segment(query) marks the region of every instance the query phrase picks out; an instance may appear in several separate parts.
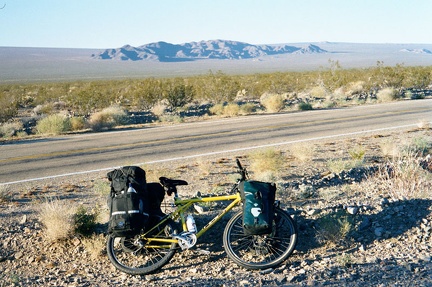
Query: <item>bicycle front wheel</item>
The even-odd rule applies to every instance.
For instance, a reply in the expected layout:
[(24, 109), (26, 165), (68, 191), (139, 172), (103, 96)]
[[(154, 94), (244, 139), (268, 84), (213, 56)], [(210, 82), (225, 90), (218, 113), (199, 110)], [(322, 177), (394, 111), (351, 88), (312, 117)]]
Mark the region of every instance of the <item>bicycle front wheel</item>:
[[(173, 243), (156, 243), (152, 242), (148, 243), (138, 235), (130, 238), (109, 236), (107, 242), (107, 251), (108, 257), (112, 264), (119, 270), (128, 274), (135, 275), (142, 275), (154, 272), (169, 262), (175, 253), (176, 252), (177, 244)], [(171, 235), (174, 231), (169, 223), (159, 235), (154, 237), (167, 239), (171, 239)]]
[(264, 269), (274, 267), (285, 261), (294, 251), (297, 240), (297, 228), (292, 218), (286, 212), (279, 208), (275, 208), (274, 224), (272, 233), (263, 235), (245, 235), (243, 229), (242, 211), (239, 212), (230, 219), (225, 228), (223, 236), (223, 246), (229, 258), (239, 265), (247, 269)]

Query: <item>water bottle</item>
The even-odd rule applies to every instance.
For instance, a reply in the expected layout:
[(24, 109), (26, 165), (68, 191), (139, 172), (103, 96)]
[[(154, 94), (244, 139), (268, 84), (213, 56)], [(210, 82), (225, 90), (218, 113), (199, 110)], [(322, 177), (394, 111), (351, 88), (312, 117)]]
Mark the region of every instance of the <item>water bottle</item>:
[(196, 226), (195, 221), (192, 215), (189, 214), (186, 219), (186, 225), (189, 232), (195, 233), (196, 231)]
[(135, 189), (133, 188), (131, 183), (129, 183), (129, 186), (127, 190), (128, 193), (137, 193)]

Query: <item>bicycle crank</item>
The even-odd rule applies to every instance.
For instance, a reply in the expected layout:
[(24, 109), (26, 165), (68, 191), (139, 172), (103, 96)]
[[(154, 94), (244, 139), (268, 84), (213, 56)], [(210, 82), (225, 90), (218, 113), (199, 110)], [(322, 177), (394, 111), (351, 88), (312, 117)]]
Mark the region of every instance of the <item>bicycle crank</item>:
[(197, 242), (197, 238), (195, 234), (196, 233), (186, 232), (178, 235), (174, 235), (173, 238), (178, 240), (178, 243), (182, 250), (188, 249), (194, 246)]

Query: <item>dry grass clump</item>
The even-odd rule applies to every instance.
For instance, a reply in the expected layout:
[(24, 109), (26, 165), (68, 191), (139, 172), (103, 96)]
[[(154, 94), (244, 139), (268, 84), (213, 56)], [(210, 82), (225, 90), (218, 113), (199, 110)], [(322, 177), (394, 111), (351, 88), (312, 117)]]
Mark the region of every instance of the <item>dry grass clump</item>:
[(364, 89), (365, 82), (363, 81), (357, 81), (355, 82), (351, 82), (347, 85), (347, 89), (346, 94), (350, 95), (354, 95), (355, 94), (363, 91)]
[(348, 154), (349, 154), (352, 160), (356, 161), (360, 161), (360, 162), (364, 161), (364, 156), (365, 158), (366, 151), (364, 147), (360, 145), (354, 147), (349, 150), (348, 149)]
[(418, 128), (423, 130), (427, 130), (431, 129), (431, 124), (428, 120), (424, 119), (422, 120), (420, 120), (417, 124)]
[(278, 112), (285, 108), (285, 100), (283, 95), (277, 94), (263, 94), (260, 99), (260, 101), (261, 105), (265, 107), (265, 109), (269, 112)]
[(294, 145), (289, 148), (291, 152), (294, 157), (302, 162), (307, 162), (312, 161), (315, 155), (316, 150), (314, 145), (310, 143), (299, 143)]
[(394, 141), (390, 140), (385, 140), (380, 143), (379, 146), (384, 157), (391, 158), (397, 156), (397, 155), (399, 152), (399, 147)]
[(151, 111), (154, 115), (159, 117), (165, 114), (168, 108), (166, 104), (159, 102), (152, 107)]
[(250, 169), (253, 173), (254, 179), (265, 181), (274, 181), (278, 177), (284, 166), (286, 162), (286, 158), (281, 151), (273, 149), (267, 149), (265, 150), (260, 150), (250, 153), (249, 156), (251, 162), (250, 165)]
[(0, 203), (6, 203), (12, 201), (14, 197), (14, 193), (10, 185), (0, 185)]
[(86, 251), (90, 256), (90, 258), (94, 259), (98, 259), (100, 257), (105, 254), (105, 250), (106, 238), (103, 234), (93, 234), (92, 236), (85, 238), (82, 239), (82, 244), (83, 244)]
[(312, 88), (311, 89), (309, 92), (312, 97), (319, 98), (326, 98), (328, 93), (325, 87), (321, 85), (320, 85)]
[(40, 205), (38, 212), (40, 220), (44, 227), (46, 236), (50, 241), (56, 241), (68, 239), (73, 233), (75, 229), (74, 218), (75, 208), (71, 208), (70, 204), (64, 201), (57, 199), (48, 199)]
[(210, 175), (210, 174), (213, 169), (213, 165), (211, 161), (205, 160), (201, 158), (197, 160), (197, 166), (199, 170), (203, 176), (207, 176)]
[(349, 216), (344, 210), (337, 211), (339, 212), (327, 214), (317, 219), (317, 230), (318, 238), (321, 242), (333, 244), (337, 245), (345, 242), (347, 237), (352, 229), (353, 227), (352, 219)]
[(376, 190), (387, 194), (392, 198), (396, 200), (419, 198), (426, 197), (424, 196), (430, 197), (432, 193), (432, 177), (430, 173), (420, 166), (418, 158), (415, 154), (410, 153), (408, 154), (402, 154), (394, 158), (381, 167), (374, 177), (368, 180), (370, 187)]
[(254, 113), (256, 110), (256, 108), (254, 104), (252, 103), (246, 103), (240, 106), (240, 114), (242, 115), (246, 115)]
[(56, 135), (61, 134), (67, 132), (71, 130), (71, 126), (70, 119), (64, 115), (62, 114), (54, 114), (48, 116), (44, 118), (37, 122), (36, 129), (39, 134), (49, 134)]
[(224, 109), (224, 105), (222, 104), (216, 104), (211, 107), (210, 106), (209, 112), (214, 115), (221, 116), (223, 115)]
[(343, 171), (347, 171), (353, 168), (362, 166), (363, 162), (363, 160), (345, 159), (331, 159), (326, 162), (326, 165), (329, 171), (333, 173), (338, 174), (342, 172)]
[(396, 100), (398, 97), (398, 93), (396, 89), (394, 88), (384, 88), (380, 90), (379, 90), (377, 94), (377, 98), (379, 102), (390, 102)]
[(240, 114), (240, 107), (239, 105), (234, 103), (230, 103), (224, 107), (223, 114), (228, 117), (232, 117), (237, 116)]
[(230, 103), (226, 105), (222, 104), (217, 104), (213, 106), (209, 109), (209, 112), (214, 115), (226, 117), (232, 117), (237, 116), (242, 113), (242, 109), (241, 108), (238, 104), (234, 103)]
[(88, 122), (90, 128), (94, 131), (100, 131), (104, 129), (110, 129), (118, 125), (123, 124), (126, 120), (127, 115), (123, 108), (116, 106), (106, 108), (99, 112), (92, 114)]

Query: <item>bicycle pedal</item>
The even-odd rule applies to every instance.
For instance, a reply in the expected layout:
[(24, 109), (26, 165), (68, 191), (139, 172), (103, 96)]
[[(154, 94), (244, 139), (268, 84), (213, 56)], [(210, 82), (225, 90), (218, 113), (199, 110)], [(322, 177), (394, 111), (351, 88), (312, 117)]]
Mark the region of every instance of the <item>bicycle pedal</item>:
[(185, 234), (174, 235), (173, 238), (178, 240), (178, 244), (181, 248), (182, 250), (189, 249), (195, 245), (197, 241), (197, 238), (195, 234), (193, 233), (183, 233)]

